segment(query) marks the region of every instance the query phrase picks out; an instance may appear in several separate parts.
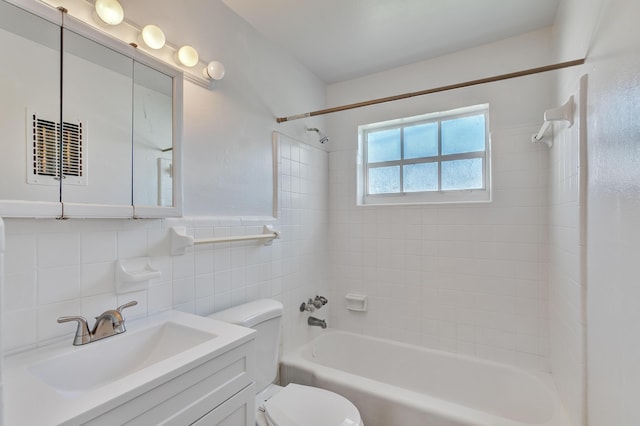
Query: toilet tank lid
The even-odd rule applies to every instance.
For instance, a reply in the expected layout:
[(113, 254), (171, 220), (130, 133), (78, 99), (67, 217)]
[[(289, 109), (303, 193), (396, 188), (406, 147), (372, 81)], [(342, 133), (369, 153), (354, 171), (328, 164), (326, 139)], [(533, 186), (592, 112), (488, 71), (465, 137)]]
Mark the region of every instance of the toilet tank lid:
[(261, 299), (210, 314), (209, 318), (247, 327), (252, 327), (260, 323), (276, 317), (282, 316), (283, 306), (279, 301), (268, 299)]

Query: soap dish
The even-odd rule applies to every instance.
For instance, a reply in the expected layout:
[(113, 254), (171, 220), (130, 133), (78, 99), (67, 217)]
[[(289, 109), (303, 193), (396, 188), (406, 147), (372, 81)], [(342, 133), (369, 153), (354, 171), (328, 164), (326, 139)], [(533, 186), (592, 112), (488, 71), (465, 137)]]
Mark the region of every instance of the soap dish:
[(154, 269), (151, 265), (150, 259), (146, 257), (140, 257), (138, 258), (122, 259), (117, 261), (116, 274), (116, 282), (118, 294), (147, 289), (151, 279), (159, 278), (161, 275), (161, 271)]

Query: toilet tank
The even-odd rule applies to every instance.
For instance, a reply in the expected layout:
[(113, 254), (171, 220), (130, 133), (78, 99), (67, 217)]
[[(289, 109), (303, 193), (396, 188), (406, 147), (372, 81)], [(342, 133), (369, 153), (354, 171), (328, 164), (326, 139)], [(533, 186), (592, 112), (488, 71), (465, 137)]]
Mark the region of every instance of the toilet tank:
[(240, 305), (209, 315), (210, 318), (254, 329), (257, 333), (255, 341), (256, 353), (256, 391), (260, 392), (273, 383), (277, 376), (279, 351), (283, 305), (279, 301), (268, 299), (261, 299)]

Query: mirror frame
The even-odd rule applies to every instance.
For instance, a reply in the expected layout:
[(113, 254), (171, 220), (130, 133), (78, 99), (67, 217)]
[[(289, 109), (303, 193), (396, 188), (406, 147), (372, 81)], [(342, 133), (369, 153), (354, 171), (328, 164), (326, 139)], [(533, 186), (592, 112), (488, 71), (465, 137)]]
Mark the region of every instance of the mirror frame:
[[(136, 206), (135, 199), (133, 200), (134, 218), (152, 218), (177, 217), (182, 215), (182, 143), (183, 121), (183, 72), (152, 57), (139, 49), (134, 49), (134, 61), (148, 66), (156, 70), (172, 77), (172, 97), (173, 101), (172, 116), (172, 159), (173, 203), (173, 207), (153, 206)], [(135, 173), (132, 179), (135, 179)]]
[[(183, 91), (183, 71), (157, 59), (137, 48), (102, 32), (69, 14), (33, 0), (3, 0), (56, 25), (74, 32), (169, 76), (172, 78), (172, 95), (173, 99), (172, 118), (172, 142), (173, 190), (173, 207), (155, 206), (135, 206), (133, 202), (129, 205), (117, 205), (61, 202), (10, 200), (0, 200), (0, 216), (8, 217), (55, 218), (154, 218), (177, 217), (182, 216), (182, 167)], [(133, 138), (131, 153), (133, 161)], [(133, 188), (133, 175), (131, 184)]]

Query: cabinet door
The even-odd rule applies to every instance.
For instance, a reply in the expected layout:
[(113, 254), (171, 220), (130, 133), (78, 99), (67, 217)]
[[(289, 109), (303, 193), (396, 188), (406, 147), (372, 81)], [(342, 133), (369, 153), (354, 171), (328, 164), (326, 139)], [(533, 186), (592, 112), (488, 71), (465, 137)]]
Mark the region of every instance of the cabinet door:
[(62, 57), (63, 79), (63, 102), (62, 106), (63, 130), (62, 168), (63, 172), (61, 197), (64, 205), (64, 215), (84, 217), (98, 216), (117, 217), (132, 217), (132, 119), (133, 59), (104, 45), (98, 43), (65, 27), (63, 31), (63, 53)]
[(59, 23), (55, 23), (0, 0), (0, 42), (3, 57), (0, 74), (0, 175), (0, 216), (23, 216), (46, 217), (60, 216), (61, 208), (59, 203), (60, 183), (58, 168), (61, 153), (59, 144), (60, 130), (60, 30)]
[(255, 392), (254, 394), (255, 387), (252, 385), (244, 389), (204, 416), (191, 424), (194, 426), (255, 426), (255, 411), (254, 406)]
[(135, 60), (134, 65), (133, 120), (134, 135), (133, 150), (134, 161), (133, 190), (133, 202), (136, 207), (174, 207), (174, 202), (173, 190), (174, 186), (173, 171), (174, 156), (173, 135), (173, 77), (163, 73)]

